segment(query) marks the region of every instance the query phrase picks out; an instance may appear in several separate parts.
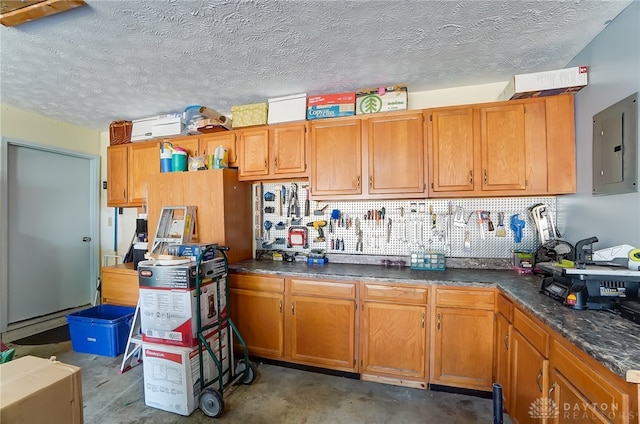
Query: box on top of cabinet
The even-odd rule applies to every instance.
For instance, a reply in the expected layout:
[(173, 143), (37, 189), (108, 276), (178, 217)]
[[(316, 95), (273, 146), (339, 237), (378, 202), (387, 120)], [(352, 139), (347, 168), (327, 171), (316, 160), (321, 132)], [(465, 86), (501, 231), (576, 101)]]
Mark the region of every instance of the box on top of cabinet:
[(307, 119), (311, 120), (323, 118), (331, 118), (336, 117), (351, 116), (355, 115), (355, 92), (346, 92), (342, 93), (328, 94), (309, 96), (307, 100)]
[(576, 92), (586, 86), (588, 81), (588, 66), (579, 66), (570, 68), (541, 72), (516, 75), (512, 78), (499, 96), (497, 100), (511, 100), (535, 97), (549, 96), (567, 93)]
[(391, 111), (406, 110), (408, 102), (407, 89), (407, 85), (396, 85), (387, 87), (378, 87), (356, 90), (356, 114), (366, 114)]
[(145, 118), (134, 120), (132, 122), (131, 142), (145, 141), (152, 138), (152, 127), (154, 123), (158, 119), (157, 115), (152, 117)]
[(255, 104), (250, 104), (234, 106), (231, 108), (233, 128), (261, 125), (267, 124), (268, 112), (268, 103), (253, 103)]
[(268, 119), (267, 123), (270, 125), (278, 123), (298, 121), (304, 121), (306, 118), (306, 103), (307, 97), (305, 93), (288, 96), (268, 99)]

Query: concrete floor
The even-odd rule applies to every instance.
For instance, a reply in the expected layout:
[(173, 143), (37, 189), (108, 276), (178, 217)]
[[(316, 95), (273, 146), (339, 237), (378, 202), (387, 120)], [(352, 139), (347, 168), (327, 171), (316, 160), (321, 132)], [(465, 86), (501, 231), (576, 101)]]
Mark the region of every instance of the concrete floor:
[[(356, 380), (260, 363), (257, 367), (258, 375), (253, 384), (234, 386), (224, 392), (225, 409), (223, 414), (217, 421), (228, 423), (258, 424), (267, 423), (303, 424), (320, 423), (446, 423), (450, 424), (493, 423), (492, 400), (463, 395), (413, 389)], [(70, 341), (56, 344), (33, 346), (10, 345), (16, 349), (16, 356), (32, 355), (47, 358), (53, 355), (62, 362), (82, 367), (84, 418), (86, 424), (145, 423), (161, 424), (188, 423), (210, 423), (215, 421), (198, 410), (186, 417), (145, 406), (142, 379), (142, 366), (136, 366), (123, 374), (119, 373), (122, 356), (115, 358), (76, 353), (71, 350)], [(505, 423), (510, 422), (506, 416)]]

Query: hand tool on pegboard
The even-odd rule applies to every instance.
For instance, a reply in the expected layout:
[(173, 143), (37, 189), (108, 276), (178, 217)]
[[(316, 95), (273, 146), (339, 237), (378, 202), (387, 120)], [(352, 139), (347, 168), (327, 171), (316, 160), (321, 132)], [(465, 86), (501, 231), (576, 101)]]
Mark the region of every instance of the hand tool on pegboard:
[(304, 185), (303, 188), (305, 188), (305, 203), (304, 216), (310, 216), (310, 207), (309, 190), (308, 185)]
[(291, 191), (289, 201), (289, 205), (287, 215), (289, 217), (291, 216), (300, 217), (300, 210), (298, 198), (298, 185), (295, 183), (291, 183)]

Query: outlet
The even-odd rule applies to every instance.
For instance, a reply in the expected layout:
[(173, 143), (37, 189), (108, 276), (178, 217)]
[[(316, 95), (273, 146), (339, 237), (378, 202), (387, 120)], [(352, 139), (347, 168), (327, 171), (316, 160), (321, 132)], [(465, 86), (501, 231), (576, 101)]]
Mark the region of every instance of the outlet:
[(112, 227), (113, 225), (113, 219), (112, 217), (108, 217), (108, 221), (107, 223), (108, 227)]

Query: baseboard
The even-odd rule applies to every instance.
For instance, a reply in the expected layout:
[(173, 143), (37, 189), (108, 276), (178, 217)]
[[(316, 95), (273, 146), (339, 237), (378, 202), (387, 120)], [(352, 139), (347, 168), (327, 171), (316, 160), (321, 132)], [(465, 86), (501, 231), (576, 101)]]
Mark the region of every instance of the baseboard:
[(70, 309), (44, 316), (18, 322), (18, 323), (9, 324), (6, 332), (0, 333), (0, 339), (3, 343), (7, 343), (40, 333), (67, 324), (66, 315), (81, 310), (86, 309), (89, 305)]

